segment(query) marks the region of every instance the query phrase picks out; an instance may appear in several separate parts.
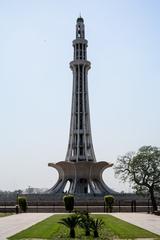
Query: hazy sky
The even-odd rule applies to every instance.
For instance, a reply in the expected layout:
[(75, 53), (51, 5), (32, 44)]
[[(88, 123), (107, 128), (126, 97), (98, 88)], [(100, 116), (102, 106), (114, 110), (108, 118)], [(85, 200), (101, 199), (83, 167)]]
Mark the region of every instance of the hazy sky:
[[(160, 0), (83, 0), (79, 1), (51, 0), (0, 0), (0, 114), (0, 189), (5, 190), (23, 189), (29, 186), (51, 188), (57, 180), (57, 174), (55, 170), (47, 166), (48, 162), (57, 162), (65, 159), (68, 144), (71, 104), (72, 82), (72, 73), (68, 66), (73, 56), (72, 41), (75, 37), (75, 22), (80, 12), (85, 21), (86, 37), (89, 43), (88, 52), (88, 59), (93, 64), (89, 74), (89, 91), (93, 142), (97, 161), (103, 160), (115, 163), (117, 156), (132, 150), (135, 151), (143, 145), (151, 145), (160, 146)], [(113, 169), (105, 170), (104, 177), (107, 184), (114, 189), (129, 191), (129, 187), (115, 179)]]

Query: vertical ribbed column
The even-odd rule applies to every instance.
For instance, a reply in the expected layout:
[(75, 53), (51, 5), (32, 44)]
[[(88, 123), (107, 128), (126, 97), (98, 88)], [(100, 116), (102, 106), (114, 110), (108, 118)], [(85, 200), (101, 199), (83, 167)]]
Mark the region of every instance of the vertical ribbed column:
[(83, 19), (81, 17), (77, 19), (76, 30), (76, 38), (73, 42), (74, 52), (73, 57), (74, 55), (74, 60), (70, 64), (71, 69), (73, 73), (73, 84), (71, 116), (70, 131), (68, 148), (66, 157), (66, 161), (76, 162), (83, 161), (91, 161), (95, 162), (96, 161), (93, 147), (91, 134), (90, 117), (89, 105), (88, 92), (88, 71), (90, 68), (90, 62), (86, 60), (87, 54), (87, 49), (88, 43), (85, 37), (85, 28)]

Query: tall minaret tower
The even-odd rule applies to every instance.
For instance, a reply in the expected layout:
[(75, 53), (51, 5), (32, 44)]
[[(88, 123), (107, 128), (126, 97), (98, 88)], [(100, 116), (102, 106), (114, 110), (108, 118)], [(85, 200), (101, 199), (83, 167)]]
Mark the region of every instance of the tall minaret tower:
[(65, 161), (61, 161), (57, 163), (49, 163), (48, 165), (51, 167), (56, 168), (59, 174), (59, 178), (57, 182), (49, 191), (49, 193), (53, 193), (57, 198), (58, 196), (62, 197), (66, 187), (69, 181), (68, 193), (74, 194), (84, 199), (84, 197), (89, 195), (94, 197), (98, 196), (102, 196), (105, 194), (114, 194), (114, 191), (107, 186), (104, 182), (102, 178), (102, 174), (105, 169), (113, 165), (104, 161), (96, 162), (92, 141), (90, 121), (89, 101), (88, 92), (88, 71), (90, 68), (90, 63), (87, 59), (87, 49), (88, 43), (85, 37), (85, 30), (84, 21), (82, 17), (78, 17), (76, 24), (76, 38), (73, 42), (74, 53), (73, 56), (73, 61), (70, 63), (70, 67), (73, 73), (73, 80), (72, 103), (71, 116), (70, 131), (68, 148)]
[(91, 134), (90, 117), (89, 107), (88, 88), (88, 71), (90, 68), (90, 63), (87, 59), (87, 49), (88, 43), (85, 37), (85, 30), (84, 21), (82, 17), (78, 17), (76, 25), (76, 38), (73, 42), (74, 53), (73, 56), (73, 60), (70, 64), (70, 67), (73, 73), (73, 84), (72, 101), (71, 118), (70, 131), (68, 149), (66, 157), (66, 161), (78, 162), (81, 161), (90, 161), (94, 162), (96, 161), (93, 147)]

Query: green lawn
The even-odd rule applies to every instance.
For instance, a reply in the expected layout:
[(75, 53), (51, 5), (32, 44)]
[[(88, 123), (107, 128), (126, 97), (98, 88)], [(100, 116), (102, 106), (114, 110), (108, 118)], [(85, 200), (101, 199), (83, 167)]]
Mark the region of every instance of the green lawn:
[(3, 217), (8, 216), (13, 214), (11, 213), (0, 213), (0, 217)]
[[(119, 219), (109, 215), (100, 214), (98, 215), (92, 215), (96, 218), (100, 218), (104, 220), (104, 225), (100, 233), (100, 238), (98, 239), (102, 239), (104, 240), (116, 238), (123, 239), (147, 238), (149, 238), (160, 239), (160, 236), (157, 235), (128, 223)], [(66, 227), (62, 225), (57, 223), (61, 218), (67, 217), (67, 215), (61, 215), (63, 214), (59, 215), (54, 215), (43, 221), (9, 238), (9, 239), (13, 240), (24, 239), (33, 239), (37, 238), (42, 239), (53, 239), (51, 240), (66, 239), (64, 240), (71, 239), (67, 236), (69, 236), (69, 231)], [(77, 239), (90, 240), (95, 238), (92, 237), (88, 237), (87, 239), (84, 235), (84, 231), (81, 229), (77, 227), (76, 229), (76, 233)]]

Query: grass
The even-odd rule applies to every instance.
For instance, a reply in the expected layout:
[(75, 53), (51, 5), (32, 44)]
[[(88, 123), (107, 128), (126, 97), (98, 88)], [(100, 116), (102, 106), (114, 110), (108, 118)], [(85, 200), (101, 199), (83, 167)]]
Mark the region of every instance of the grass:
[(0, 217), (3, 217), (8, 216), (14, 214), (12, 213), (0, 213)]
[[(135, 226), (112, 216), (108, 215), (100, 214), (92, 215), (96, 218), (100, 218), (104, 221), (104, 225), (100, 233), (100, 238), (98, 239), (103, 239), (103, 240), (119, 238), (120, 239), (126, 239), (145, 238), (160, 239), (160, 236), (157, 235), (141, 228)], [(61, 218), (66, 217), (67, 217), (66, 213), (65, 215), (61, 214), (62, 215), (54, 215), (45, 220), (41, 222), (36, 224), (29, 228), (9, 238), (10, 240), (27, 239), (52, 239), (57, 240), (62, 239), (69, 240), (69, 230), (64, 226), (60, 224), (58, 224), (58, 222)], [(91, 235), (91, 237), (85, 237), (84, 235), (84, 231), (81, 229), (77, 227), (76, 229), (76, 233), (77, 239), (89, 240), (93, 240), (94, 239)]]
[(117, 237), (121, 239), (127, 239), (144, 238), (153, 238), (160, 239), (160, 236), (157, 235), (146, 230), (136, 226), (112, 216), (106, 215), (108, 216), (102, 215), (100, 217), (105, 223), (106, 227), (106, 231), (108, 231), (112, 237)]

